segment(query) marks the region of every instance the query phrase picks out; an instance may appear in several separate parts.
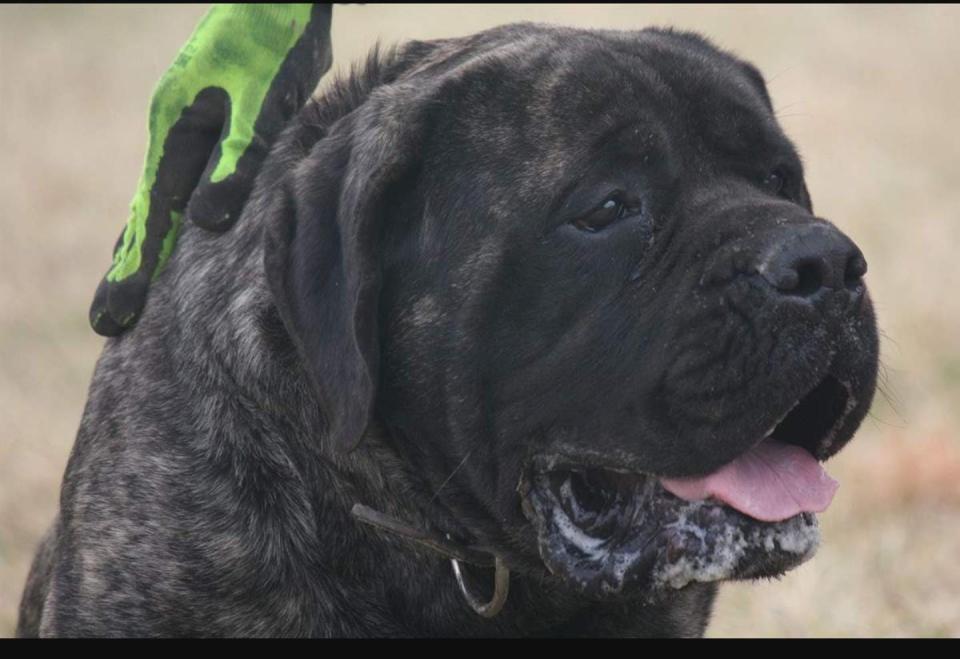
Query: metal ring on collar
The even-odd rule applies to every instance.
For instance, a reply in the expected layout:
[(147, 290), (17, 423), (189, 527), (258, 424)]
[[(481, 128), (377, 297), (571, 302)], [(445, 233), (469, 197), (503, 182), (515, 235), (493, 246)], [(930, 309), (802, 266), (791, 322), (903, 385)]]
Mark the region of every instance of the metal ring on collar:
[(451, 559), (454, 573), (461, 592), (473, 610), (482, 617), (491, 618), (497, 615), (502, 609), (506, 601), (509, 592), (510, 572), (499, 556), (495, 556), (494, 592), (490, 601), (485, 603), (477, 599), (469, 590), (465, 582), (458, 559)]

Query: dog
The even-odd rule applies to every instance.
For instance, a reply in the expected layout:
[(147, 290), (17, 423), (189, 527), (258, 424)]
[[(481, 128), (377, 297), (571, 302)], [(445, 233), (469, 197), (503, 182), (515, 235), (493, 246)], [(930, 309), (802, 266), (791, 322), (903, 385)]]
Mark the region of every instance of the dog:
[(187, 226), (135, 330), (105, 344), (63, 483), (60, 512), (36, 556), (22, 599), (19, 636), (699, 636), (705, 632), (719, 581), (778, 575), (812, 556), (818, 541), (815, 513), (829, 503), (833, 485), (818, 465), (847, 444), (869, 408), (876, 383), (878, 344), (863, 255), (850, 238), (813, 212), (798, 153), (779, 127), (760, 71), (695, 34), (671, 30), (597, 31), (519, 23), (456, 39), (411, 43), (371, 58), (298, 114), (275, 145), (237, 227), (220, 237)]

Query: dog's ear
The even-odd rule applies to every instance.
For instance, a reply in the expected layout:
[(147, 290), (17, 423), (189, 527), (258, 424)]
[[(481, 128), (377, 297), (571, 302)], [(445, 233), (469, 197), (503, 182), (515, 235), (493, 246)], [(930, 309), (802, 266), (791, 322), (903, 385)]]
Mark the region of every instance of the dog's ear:
[(397, 94), (373, 94), (361, 106), (332, 125), (324, 137), (315, 143), (307, 156), (291, 168), (273, 194), (267, 213), (265, 240), (265, 269), (275, 304), (315, 386), (326, 422), (326, 438), (336, 449), (347, 451), (357, 447), (371, 419), (378, 380), (379, 355), (377, 318), (380, 283), (380, 233), (391, 188), (416, 166), (421, 125), (414, 97), (397, 103)]

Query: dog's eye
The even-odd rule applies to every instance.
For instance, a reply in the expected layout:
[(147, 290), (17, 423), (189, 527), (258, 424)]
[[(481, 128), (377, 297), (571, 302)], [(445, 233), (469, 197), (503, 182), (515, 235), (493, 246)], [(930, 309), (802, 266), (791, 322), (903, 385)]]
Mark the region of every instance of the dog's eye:
[(780, 195), (783, 191), (786, 184), (786, 175), (781, 169), (775, 169), (765, 176), (762, 181), (764, 187), (774, 194)]
[(598, 207), (573, 221), (574, 226), (583, 231), (594, 232), (602, 230), (616, 221), (624, 218), (639, 214), (642, 210), (639, 202), (633, 203), (626, 201), (618, 193), (609, 197)]

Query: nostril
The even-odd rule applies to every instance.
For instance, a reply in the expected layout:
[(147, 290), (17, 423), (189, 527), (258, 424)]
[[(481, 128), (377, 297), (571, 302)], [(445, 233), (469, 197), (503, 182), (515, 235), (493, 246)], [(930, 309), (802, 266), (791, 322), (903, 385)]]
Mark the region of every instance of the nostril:
[(812, 295), (821, 289), (824, 285), (823, 269), (822, 264), (818, 259), (805, 259), (800, 261), (795, 265), (796, 279), (796, 284), (793, 288), (783, 291), (789, 294), (807, 297)]
[(867, 262), (858, 249), (847, 261), (844, 277), (844, 283), (847, 288), (855, 288), (861, 285), (863, 276), (867, 273)]

